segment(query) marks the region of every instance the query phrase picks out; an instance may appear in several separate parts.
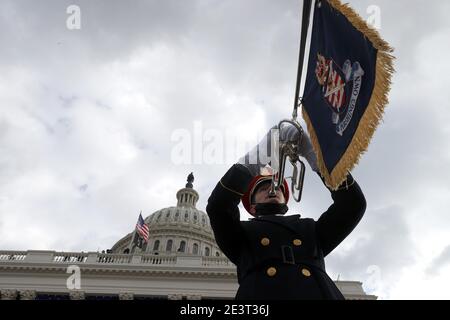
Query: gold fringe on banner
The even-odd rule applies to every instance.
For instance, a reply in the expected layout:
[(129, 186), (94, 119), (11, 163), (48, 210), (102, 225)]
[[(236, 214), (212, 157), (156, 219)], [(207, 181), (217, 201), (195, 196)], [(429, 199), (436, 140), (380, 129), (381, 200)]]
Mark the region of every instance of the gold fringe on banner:
[(314, 150), (317, 156), (319, 170), (329, 188), (336, 190), (341, 183), (346, 179), (348, 172), (352, 170), (359, 160), (361, 155), (366, 151), (370, 143), (371, 139), (383, 116), (385, 107), (388, 103), (388, 95), (391, 85), (391, 79), (394, 72), (393, 61), (396, 58), (391, 54), (393, 50), (386, 41), (382, 39), (377, 30), (370, 26), (347, 4), (343, 4), (338, 0), (321, 0), (326, 1), (334, 8), (344, 15), (350, 23), (368, 39), (377, 50), (376, 73), (375, 82), (371, 98), (364, 114), (360, 121), (354, 136), (350, 144), (338, 163), (330, 173), (326, 167), (316, 133), (304, 108), (302, 108), (302, 113), (310, 135)]

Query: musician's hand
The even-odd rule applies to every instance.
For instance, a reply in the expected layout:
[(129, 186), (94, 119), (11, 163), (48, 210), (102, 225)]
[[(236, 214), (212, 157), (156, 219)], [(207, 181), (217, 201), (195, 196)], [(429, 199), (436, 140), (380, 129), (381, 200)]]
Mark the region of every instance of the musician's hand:
[[(317, 159), (310, 140), (306, 132), (302, 128), (301, 133), (294, 125), (287, 123), (283, 123), (280, 130), (279, 135), (281, 141), (289, 141), (298, 143), (299, 155), (305, 158), (309, 164), (312, 170), (318, 172)], [(278, 129), (278, 125), (274, 125), (267, 133), (257, 146), (256, 146), (237, 162), (243, 165), (255, 176), (260, 174), (261, 168), (266, 166), (269, 162), (268, 155), (270, 154), (271, 146), (271, 135), (274, 130)]]
[(301, 129), (300, 132), (294, 125), (284, 122), (280, 129), (280, 141), (290, 142), (294, 142), (298, 144), (299, 155), (305, 158), (309, 164), (312, 170), (318, 172), (319, 170), (317, 164), (317, 159), (312, 146), (310, 139), (305, 130), (299, 125)]
[(312, 170), (316, 172), (320, 172), (317, 163), (317, 158), (312, 146), (310, 139), (307, 133), (305, 131), (299, 145), (299, 152), (301, 156), (305, 158), (308, 162)]
[(299, 138), (300, 140), (304, 131), (300, 124), (299, 126), (301, 130), (300, 131), (292, 124), (288, 122), (282, 122), (279, 134), (280, 141), (287, 142), (299, 142)]

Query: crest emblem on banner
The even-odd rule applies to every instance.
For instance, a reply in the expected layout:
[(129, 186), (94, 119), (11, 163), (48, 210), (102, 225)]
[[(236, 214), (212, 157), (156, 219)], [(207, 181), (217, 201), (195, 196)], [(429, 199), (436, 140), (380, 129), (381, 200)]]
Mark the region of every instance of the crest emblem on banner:
[(359, 62), (351, 63), (350, 60), (346, 60), (342, 68), (338, 66), (333, 59), (327, 59), (318, 52), (315, 74), (318, 82), (322, 89), (323, 97), (331, 111), (331, 122), (336, 125), (336, 132), (342, 136), (353, 116), (354, 109), (358, 98), (362, 82), (362, 78), (364, 71)]

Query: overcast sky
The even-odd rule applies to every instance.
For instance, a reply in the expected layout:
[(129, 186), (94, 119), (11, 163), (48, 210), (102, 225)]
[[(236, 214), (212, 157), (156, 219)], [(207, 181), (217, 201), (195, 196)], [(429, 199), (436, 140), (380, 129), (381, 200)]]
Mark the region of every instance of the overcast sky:
[[(140, 210), (147, 216), (158, 209), (176, 204), (175, 192), (184, 186), (188, 174), (193, 170), (195, 177), (194, 186), (201, 196), (197, 208), (204, 211), (209, 194), (222, 175), (247, 150), (236, 141), (252, 144), (274, 124), (291, 115), (297, 67), (301, 0), (245, 0), (129, 1), (1, 0), (0, 23), (0, 250), (49, 249), (59, 251), (94, 251), (107, 249), (133, 228)], [(357, 228), (327, 259), (327, 270), (334, 279), (363, 281), (365, 291), (385, 299), (448, 299), (450, 279), (450, 186), (450, 115), (447, 80), (449, 72), (450, 1), (442, 0), (425, 1), (415, 0), (350, 0), (351, 4), (365, 20), (375, 16), (383, 37), (395, 48), (396, 68), (389, 106), (367, 152), (353, 172), (367, 198), (368, 206), (365, 216)], [(317, 176), (308, 169), (303, 199), (300, 204), (290, 203), (290, 213), (317, 219), (331, 203), (330, 195)], [(66, 8), (73, 3), (81, 8), (81, 29), (68, 29)], [(180, 159), (174, 151), (190, 139), (190, 152)], [(250, 217), (241, 210), (243, 220)]]

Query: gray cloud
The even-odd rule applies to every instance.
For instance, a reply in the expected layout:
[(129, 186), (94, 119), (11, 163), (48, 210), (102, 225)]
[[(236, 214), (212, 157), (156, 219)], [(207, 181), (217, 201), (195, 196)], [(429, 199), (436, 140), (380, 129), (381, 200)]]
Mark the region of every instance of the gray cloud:
[[(328, 259), (328, 268), (331, 273), (341, 275), (341, 279), (349, 280), (354, 279), (358, 279), (363, 282), (368, 291), (374, 291), (389, 292), (389, 288), (393, 287), (402, 273), (403, 269), (414, 264), (417, 253), (413, 245), (412, 236), (408, 226), (406, 214), (402, 208), (393, 206), (377, 209), (368, 209), (361, 223), (357, 228), (356, 233), (347, 239), (347, 243), (343, 242), (343, 247), (336, 250)], [(370, 272), (375, 268), (379, 272), (377, 281), (379, 282), (374, 284), (373, 274)]]

